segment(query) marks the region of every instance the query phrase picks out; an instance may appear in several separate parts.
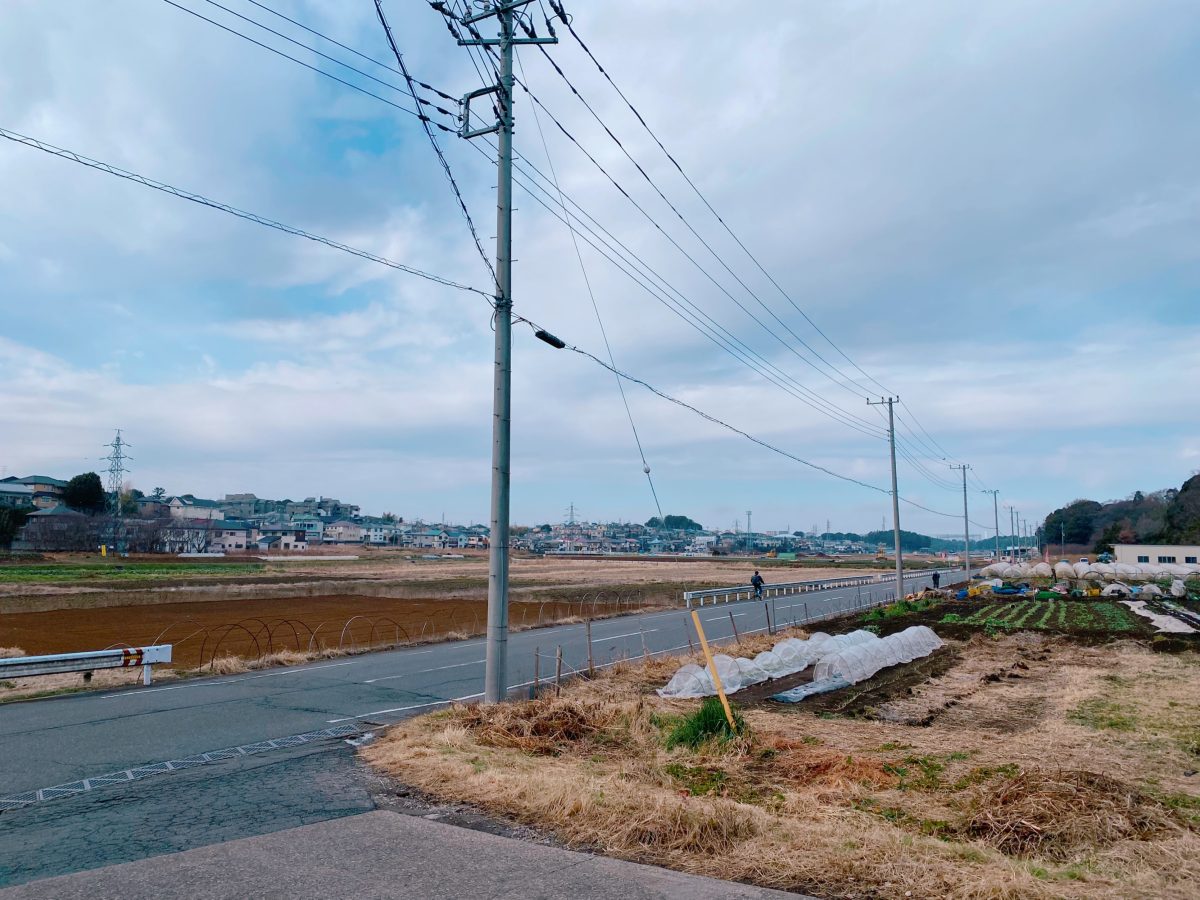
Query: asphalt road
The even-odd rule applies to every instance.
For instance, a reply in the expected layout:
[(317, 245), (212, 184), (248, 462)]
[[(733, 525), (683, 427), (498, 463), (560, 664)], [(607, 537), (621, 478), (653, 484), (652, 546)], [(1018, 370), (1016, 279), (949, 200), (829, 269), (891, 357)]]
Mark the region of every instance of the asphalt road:
[[(0, 857), (0, 886), (247, 836), (372, 809), (345, 738), (452, 702), (482, 695), (485, 642), (474, 639), (226, 677), (199, 679), (0, 706), (0, 811)], [(813, 592), (777, 600), (702, 607), (700, 615), (710, 641), (734, 636), (767, 630), (766, 606), (778, 624), (801, 623), (881, 600), (889, 585)], [(598, 668), (624, 658), (686, 650), (691, 628), (687, 610), (670, 610), (592, 622), (592, 659)], [(579, 624), (531, 630), (509, 636), (510, 689), (526, 691), (534, 678), (535, 651), (540, 652), (541, 679), (553, 676), (555, 648), (562, 646), (565, 673), (587, 670), (587, 628)], [(909, 591), (929, 582), (920, 575), (905, 585)], [(11, 797), (37, 801), (17, 807)]]

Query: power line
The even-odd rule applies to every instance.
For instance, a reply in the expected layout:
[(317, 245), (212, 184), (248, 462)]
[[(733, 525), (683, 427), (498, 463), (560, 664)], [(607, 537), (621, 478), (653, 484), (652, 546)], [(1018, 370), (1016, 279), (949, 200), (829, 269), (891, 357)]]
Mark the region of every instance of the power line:
[(829, 345), (862, 375), (887, 394), (893, 393), (867, 373), (844, 352), (809, 316), (767, 270), (720, 215), (647, 123), (645, 119), (611, 77), (573, 27), (572, 18), (568, 16), (559, 0), (550, 0), (550, 5), (574, 39), (633, 114), (648, 134), (714, 217), (760, 271), (789, 303)]
[(292, 226), (213, 200), (203, 196), (55, 146), (31, 137), (0, 127), (0, 137), (120, 178), (286, 233), (319, 243), (327, 246), (445, 286), (480, 295), (491, 300), (489, 292), (445, 278)]
[[(408, 114), (419, 117), (420, 113), (390, 100), (360, 86), (341, 78), (238, 31), (171, 0), (162, 0), (167, 4), (215, 26), (229, 33), (239, 37), (259, 47), (323, 76)], [(456, 130), (435, 122), (435, 127), (454, 134)]]
[[(647, 183), (687, 229), (743, 289), (792, 337), (812, 355), (840, 377), (851, 383), (856, 381), (827, 360), (797, 333), (762, 300), (759, 296), (728, 264), (671, 201), (645, 169), (630, 153), (623, 143), (573, 83), (560, 66), (543, 48), (539, 48), (553, 69)], [(840, 381), (823, 371), (813, 363), (806, 360), (811, 367), (839, 387), (856, 397), (862, 396), (850, 389), (844, 381)], [(570, 136), (545, 105), (526, 85), (522, 83), (531, 100), (545, 111), (564, 133)], [(527, 33), (532, 33), (532, 28), (525, 26)]]
[[(245, 0), (253, 5), (284, 20), (309, 33), (345, 50), (358, 57), (388, 71), (402, 75), (401, 71), (335, 39), (292, 18), (256, 0)], [(426, 83), (416, 80), (419, 86), (450, 102), (457, 103), (458, 98), (445, 93)]]
[[(518, 82), (535, 103), (539, 105), (563, 135), (575, 145), (591, 163), (636, 210), (677, 250), (722, 293), (729, 299), (763, 330), (802, 362), (824, 377), (829, 377), (819, 367), (776, 332), (733, 294), (668, 232), (596, 158), (543, 104), (539, 103), (527, 86)], [(768, 313), (778, 320), (777, 316), (751, 292)], [(716, 256), (715, 251), (701, 239), (707, 249)], [(860, 418), (852, 413), (846, 413), (854, 418)]]
[[(540, 328), (537, 324), (521, 318), (534, 329), (537, 337), (561, 349), (566, 349), (590, 360), (620, 378), (642, 387), (661, 398), (772, 452), (812, 469), (821, 472), (839, 480), (854, 484), (884, 495), (891, 495), (888, 490), (837, 472), (819, 464), (812, 462), (780, 448), (657, 388), (644, 380), (620, 370), (588, 351), (561, 341)], [(941, 512), (902, 497), (901, 501), (930, 513), (949, 518), (959, 518), (956, 514)]]
[[(547, 162), (571, 238), (580, 269), (610, 363), (615, 367), (615, 359), (608, 336), (582, 255), (577, 234), (566, 207), (538, 113), (535, 105), (533, 109), (536, 126), (545, 152)], [(651, 473), (625, 391), (623, 382), (618, 376), (614, 376), (643, 467), (659, 516), (660, 522), (665, 521)], [(518, 56), (517, 63), (524, 78), (524, 68)]]
[[(874, 426), (862, 419), (840, 408), (826, 400), (818, 394), (805, 386), (794, 378), (794, 376), (790, 376), (778, 369), (778, 367), (768, 361), (755, 351), (751, 350), (748, 346), (736, 338), (722, 326), (717, 325), (718, 328), (725, 333), (730, 335), (731, 340), (745, 348), (746, 352), (761, 359), (764, 364), (780, 373), (781, 377), (793, 384), (784, 389), (790, 393), (800, 399), (808, 405), (811, 406), (829, 417), (858, 431), (869, 436), (879, 438), (880, 434), (875, 433), (863, 429), (873, 428)], [(403, 110), (413, 115), (420, 117), (420, 113), (411, 111), (380, 96), (343, 80), (323, 70), (311, 66), (304, 62), (279, 51), (249, 37), (234, 29), (216, 22), (200, 14), (174, 3), (173, 0), (163, 0), (176, 7), (206, 21), (247, 40), (259, 46), (269, 50), (285, 58), (304, 66), (309, 69), (332, 79), (342, 84), (350, 87), (362, 93), (380, 100), (389, 105)], [(782, 339), (768, 328), (761, 321), (754, 317), (752, 313), (748, 313), (753, 318), (773, 336), (782, 343), (795, 354), (794, 348), (789, 347)], [(549, 181), (547, 177), (537, 169), (537, 167), (527, 160), (525, 160), (525, 164), (544, 180)], [(573, 201), (568, 195), (564, 195), (571, 204), (578, 210), (586, 215), (586, 212)], [(711, 280), (729, 296), (733, 299), (731, 295), (704, 270), (700, 267)], [(447, 128), (439, 123), (434, 122), (433, 124), (445, 131), (452, 131), (452, 129)], [(811, 398), (811, 401), (802, 397), (797, 394), (797, 390)], [(700, 313), (706, 318), (716, 324), (706, 313)], [(522, 171), (520, 166), (518, 165), (518, 171), (521, 171), (528, 178), (528, 173)], [(699, 307), (695, 307), (695, 305), (685, 299), (686, 302), (693, 306), (695, 309), (699, 310)], [(612, 235), (607, 230), (602, 228), (611, 239)], [(474, 28), (470, 28), (473, 34), (479, 34)], [(452, 33), (456, 33), (454, 27), (451, 25), (450, 29)], [(525, 189), (528, 190), (525, 184), (520, 185)], [(744, 311), (746, 308), (739, 303), (738, 305), (742, 307)], [(538, 198), (534, 195), (540, 204), (541, 203), (540, 198)], [(596, 221), (589, 216), (587, 217), (594, 222)], [(811, 363), (800, 356), (803, 361)], [(480, 148), (476, 147), (479, 152), (483, 152)], [(656, 277), (662, 280), (660, 275), (659, 277), (655, 272)], [(677, 293), (674, 288), (670, 288)], [(645, 266), (644, 261), (641, 265)], [(619, 184), (617, 189), (620, 189)], [(628, 248), (623, 248), (627, 250), (628, 252)], [(542, 205), (545, 206), (544, 202)], [(734, 302), (737, 303), (736, 299)]]
[[(483, 247), (481, 240), (450, 166), (430, 126), (430, 120), (427, 116), (422, 115), (418, 117), (449, 182), (479, 254), (492, 277), (493, 282), (497, 282), (497, 275), (492, 263)], [(375, 7), (379, 21), (385, 33), (389, 45), (415, 102), (419, 103), (414, 82), (394, 39), (393, 34), (384, 14), (380, 0), (375, 0)]]

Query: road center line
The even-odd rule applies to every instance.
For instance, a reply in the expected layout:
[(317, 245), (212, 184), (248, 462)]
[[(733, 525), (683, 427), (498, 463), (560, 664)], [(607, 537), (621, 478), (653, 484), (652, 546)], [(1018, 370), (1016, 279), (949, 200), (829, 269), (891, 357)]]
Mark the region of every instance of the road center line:
[(301, 668), (294, 668), (254, 675), (249, 675), (221, 681), (202, 681), (151, 688), (133, 691), (128, 691), (99, 695), (99, 699), (109, 699), (141, 696), (146, 694), (190, 688), (223, 686), (257, 679), (297, 674), (324, 669), (353, 665), (355, 661), (348, 661)]
[(382, 681), (412, 676), (413, 675), (446, 670), (474, 665), (482, 664), (486, 661), (482, 659), (467, 662), (419, 670), (371, 679), (367, 679), (362, 683), (371, 684)]
[(598, 641), (615, 640), (621, 638), (636, 636), (653, 633), (658, 631), (658, 629), (647, 629), (643, 631), (607, 636), (599, 636), (593, 639), (593, 643)]

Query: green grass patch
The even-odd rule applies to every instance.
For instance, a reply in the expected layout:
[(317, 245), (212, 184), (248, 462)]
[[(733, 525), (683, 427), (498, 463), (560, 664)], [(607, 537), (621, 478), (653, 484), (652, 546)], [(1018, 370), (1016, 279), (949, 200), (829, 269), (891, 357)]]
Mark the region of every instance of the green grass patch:
[(179, 563), (136, 562), (132, 563), (100, 563), (21, 565), (0, 567), (0, 583), (31, 583), (68, 582), (93, 579), (122, 580), (180, 578), (217, 575), (238, 575), (260, 572), (265, 568), (263, 563)]
[(1093, 698), (1082, 703), (1067, 714), (1067, 720), (1097, 730), (1132, 731), (1136, 726), (1136, 720), (1119, 704), (1105, 698)]
[(728, 775), (723, 769), (695, 766), (689, 766), (676, 762), (665, 765), (664, 770), (671, 778), (685, 787), (692, 796), (700, 796), (721, 793), (727, 785)]
[(716, 697), (708, 697), (696, 712), (683, 718), (669, 733), (666, 740), (667, 750), (679, 746), (686, 746), (694, 749), (711, 740), (725, 741), (737, 736), (744, 736), (749, 732), (743, 717), (734, 710), (733, 716), (737, 734), (731, 729), (720, 700)]
[(962, 791), (974, 785), (980, 784), (998, 777), (1015, 777), (1020, 771), (1020, 767), (1014, 763), (1008, 763), (995, 766), (986, 766), (976, 767), (960, 778), (952, 786), (953, 791)]

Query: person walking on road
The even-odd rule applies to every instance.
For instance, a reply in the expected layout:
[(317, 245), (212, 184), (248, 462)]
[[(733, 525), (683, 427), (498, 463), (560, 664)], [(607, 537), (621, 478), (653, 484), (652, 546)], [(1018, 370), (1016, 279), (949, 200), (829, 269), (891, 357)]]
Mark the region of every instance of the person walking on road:
[(932, 583), (935, 590), (939, 588), (940, 584), (940, 573), (936, 571), (932, 573)]
[(762, 599), (763, 593), (764, 580), (756, 569), (750, 583), (754, 589), (755, 599)]

